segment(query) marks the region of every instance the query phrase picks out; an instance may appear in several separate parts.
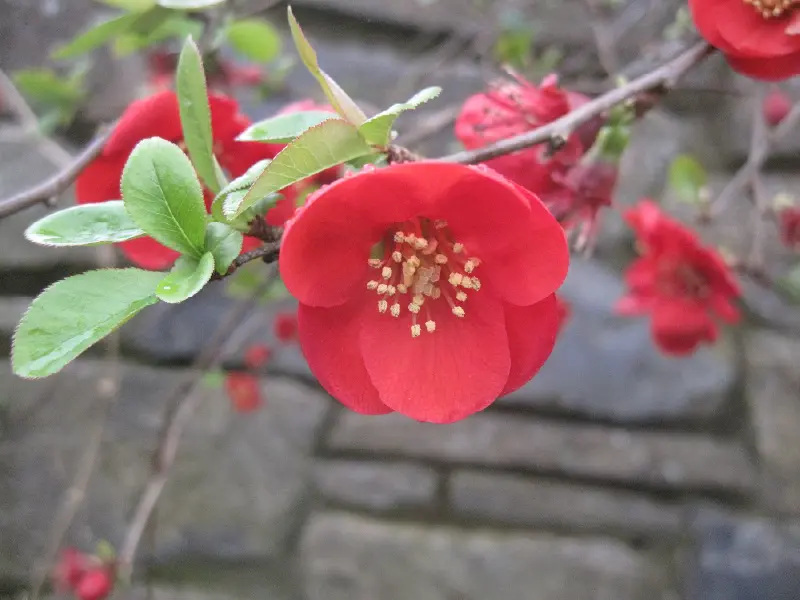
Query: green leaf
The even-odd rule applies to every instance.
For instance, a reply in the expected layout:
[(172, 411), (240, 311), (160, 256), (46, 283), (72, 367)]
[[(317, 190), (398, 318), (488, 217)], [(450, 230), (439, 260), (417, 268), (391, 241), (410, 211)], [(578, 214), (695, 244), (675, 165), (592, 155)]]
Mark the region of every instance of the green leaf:
[(776, 288), (781, 294), (783, 296), (793, 304), (800, 304), (800, 265), (795, 265), (787, 274), (776, 281)]
[(184, 44), (178, 63), (176, 77), (176, 86), (179, 102), (184, 141), (197, 172), (210, 190), (214, 193), (218, 193), (224, 184), (218, 180), (218, 174), (213, 153), (213, 137), (209, 102), (205, 76), (201, 55), (197, 46), (189, 37)]
[(121, 186), (125, 208), (135, 223), (149, 235), (164, 245), (184, 254), (200, 258), (203, 254), (205, 234), (206, 213), (202, 188), (188, 158), (176, 145), (159, 138), (150, 138), (139, 143), (132, 152), (123, 170)]
[(41, 68), (16, 71), (13, 75), (13, 80), (22, 93), (35, 104), (58, 106), (75, 104), (83, 100), (85, 94), (82, 84), (82, 79), (63, 78), (52, 70)]
[(226, 216), (238, 216), (261, 198), (278, 191), (293, 183), (342, 163), (373, 152), (371, 146), (365, 142), (358, 132), (357, 128), (343, 120), (334, 118), (310, 128), (289, 144), (274, 158), (241, 201), (231, 195), (224, 201), (223, 210)]
[(156, 289), (156, 294), (158, 298), (167, 303), (180, 303), (197, 294), (209, 281), (214, 271), (214, 259), (211, 252), (207, 252), (198, 260), (192, 257), (182, 256), (176, 261), (170, 273), (159, 282)]
[(308, 41), (289, 7), (288, 16), (291, 33), (298, 52), (305, 66), (318, 81), (324, 93), (333, 107), (345, 120), (354, 125), (359, 126), (367, 120), (366, 115), (347, 93), (329, 76), (319, 67), (316, 53)]
[(268, 159), (260, 161), (249, 168), (247, 172), (230, 183), (217, 195), (212, 204), (211, 214), (213, 219), (220, 222), (229, 222), (223, 211), (224, 204), (229, 197), (236, 196), (231, 202), (239, 203), (245, 196), (248, 190), (270, 162)]
[(155, 289), (164, 274), (131, 268), (97, 270), (70, 277), (50, 286), (36, 298), (22, 319), (15, 333), (12, 348), (12, 364), (14, 372), (21, 377), (36, 378), (48, 376), (58, 371), (92, 345), (123, 324), (143, 308), (156, 302)]
[(703, 195), (703, 191), (707, 183), (707, 175), (705, 169), (696, 159), (689, 155), (684, 154), (676, 157), (671, 164), (669, 172), (669, 184), (681, 201), (689, 203), (695, 203), (701, 200)]
[(152, 8), (156, 5), (156, 0), (98, 0), (106, 5), (125, 10), (129, 12), (143, 12)]
[(157, 2), (160, 6), (171, 9), (184, 10), (204, 10), (222, 4), (227, 0), (157, 0)]
[(212, 254), (217, 272), (222, 275), (226, 273), (233, 261), (238, 257), (241, 252), (243, 243), (243, 237), (242, 233), (230, 226), (223, 223), (213, 222), (207, 225), (205, 247), (206, 251)]
[(266, 20), (255, 18), (234, 21), (228, 26), (225, 32), (228, 42), (235, 51), (250, 60), (262, 63), (270, 62), (279, 56), (281, 52), (282, 42), (280, 35), (274, 26)]
[(220, 369), (213, 369), (215, 370), (210, 370), (204, 373), (201, 379), (201, 384), (205, 387), (211, 389), (219, 389), (223, 387), (227, 373)]
[(75, 206), (49, 214), (28, 227), (25, 232), (25, 237), (33, 243), (49, 246), (78, 246), (121, 242), (145, 235), (144, 231), (133, 222), (125, 209), (122, 200)]
[(86, 31), (55, 51), (52, 56), (55, 59), (60, 60), (72, 58), (89, 52), (103, 45), (119, 35), (127, 31), (142, 15), (137, 13), (130, 13), (102, 23)]
[(441, 88), (436, 86), (422, 89), (406, 102), (395, 104), (369, 119), (359, 127), (359, 131), (366, 141), (374, 145), (385, 146), (391, 141), (391, 135), (393, 124), (402, 112), (415, 109), (420, 105), (437, 97), (441, 92)]
[(336, 116), (332, 113), (327, 111), (319, 111), (313, 110), (279, 115), (259, 122), (252, 125), (237, 137), (237, 141), (252, 141), (276, 143), (288, 143), (297, 137), (306, 130)]

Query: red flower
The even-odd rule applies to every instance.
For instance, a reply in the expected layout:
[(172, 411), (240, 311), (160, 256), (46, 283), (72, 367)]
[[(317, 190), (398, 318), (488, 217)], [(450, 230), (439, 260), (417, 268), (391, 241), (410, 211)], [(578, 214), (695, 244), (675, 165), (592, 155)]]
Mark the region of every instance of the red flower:
[(296, 339), (298, 332), (298, 318), (296, 313), (286, 312), (276, 314), (274, 322), (274, 329), (275, 335), (281, 342), (286, 343), (293, 341)]
[(111, 569), (107, 566), (93, 567), (85, 573), (75, 587), (74, 590), (75, 595), (78, 600), (102, 600), (110, 594), (114, 586), (114, 577)]
[(783, 210), (779, 213), (779, 223), (781, 239), (785, 246), (795, 251), (800, 251), (800, 208), (796, 207), (791, 207)]
[(245, 352), (244, 361), (247, 367), (251, 369), (257, 369), (265, 365), (271, 357), (272, 351), (270, 347), (263, 344), (253, 345)]
[(258, 378), (251, 374), (243, 372), (232, 372), (227, 374), (224, 385), (234, 409), (240, 412), (251, 412), (258, 409), (262, 404), (261, 391)]
[(792, 103), (788, 96), (781, 90), (775, 87), (765, 96), (762, 107), (763, 115), (766, 123), (772, 127), (779, 125), (788, 114), (792, 107)]
[[(183, 143), (178, 103), (175, 92), (163, 91), (146, 98), (133, 102), (125, 111), (100, 156), (83, 171), (76, 181), (76, 196), (79, 204), (93, 203), (119, 199), (121, 174), (128, 157), (138, 142), (147, 138), (157, 136), (178, 144)], [(274, 156), (275, 148), (269, 145), (253, 142), (238, 142), (234, 139), (250, 124), (249, 119), (240, 113), (236, 101), (231, 98), (220, 95), (211, 95), (210, 102), (216, 157), (233, 178), (243, 175), (249, 167), (260, 160)], [(177, 252), (163, 246), (151, 238), (141, 238), (121, 243), (120, 247), (129, 260), (141, 267), (156, 270), (170, 266), (178, 256)], [(246, 238), (244, 251), (252, 249), (260, 244), (258, 240)], [(214, 195), (206, 192), (206, 203), (209, 207)]]
[(280, 258), (280, 270), (287, 288), (299, 301), (299, 342), (310, 367), (324, 388), (347, 407), (364, 414), (383, 414), (395, 411), (421, 421), (445, 423), (462, 419), (489, 406), (497, 397), (511, 392), (532, 378), (552, 351), (558, 327), (558, 313), (554, 293), (566, 276), (569, 258), (563, 230), (535, 196), (487, 168), (435, 162), (413, 162), (379, 169), (367, 168), (317, 191), (286, 227)]
[(74, 589), (86, 572), (89, 565), (89, 558), (75, 548), (67, 548), (62, 551), (53, 573), (54, 584), (58, 591), (63, 592)]
[(295, 193), (286, 195), (278, 200), (275, 205), (267, 211), (265, 218), (267, 224), (274, 227), (281, 227), (293, 216), (296, 209)]
[(761, 80), (781, 80), (800, 74), (800, 3), (796, 0), (761, 0), (757, 2), (746, 0), (688, 0), (695, 24), (701, 35), (711, 44), (723, 52), (731, 66), (741, 73)]
[[(455, 126), (455, 135), (467, 149), (478, 148), (537, 128), (561, 117), (588, 100), (585, 96), (563, 90), (557, 84), (557, 78), (553, 75), (544, 79), (539, 88), (521, 78), (515, 83), (505, 83), (493, 86), (488, 92), (471, 96), (464, 104)], [(558, 188), (551, 175), (562, 172), (576, 163), (586, 148), (590, 147), (597, 130), (597, 123), (591, 123), (569, 137), (566, 145), (552, 157), (547, 157), (548, 149), (545, 143), (487, 161), (487, 165), (506, 177), (542, 197)]]
[(740, 314), (732, 303), (740, 294), (739, 286), (720, 255), (715, 250), (704, 247), (692, 231), (663, 214), (654, 202), (645, 199), (636, 207), (627, 211), (624, 217), (635, 231), (643, 253), (627, 270), (624, 278), (631, 291), (618, 302), (617, 311), (626, 315), (652, 313), (652, 331), (656, 344), (667, 354), (684, 355), (693, 351), (699, 344), (716, 340), (718, 336), (717, 319), (731, 323), (739, 321)]
[(597, 235), (599, 223), (598, 219), (600, 210), (611, 205), (618, 174), (618, 165), (600, 159), (595, 161), (577, 164), (565, 173), (554, 173), (553, 178), (560, 185), (561, 189), (545, 196), (543, 200), (568, 233), (577, 232), (576, 248), (582, 249), (593, 243)]

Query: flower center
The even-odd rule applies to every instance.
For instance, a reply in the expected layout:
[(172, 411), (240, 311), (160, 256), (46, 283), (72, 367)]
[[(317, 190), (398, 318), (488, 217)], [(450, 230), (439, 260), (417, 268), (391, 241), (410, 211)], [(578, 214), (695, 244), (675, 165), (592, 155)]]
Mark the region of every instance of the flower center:
[(436, 323), (432, 317), (431, 306), (438, 302), (447, 303), (452, 314), (461, 319), (467, 315), (463, 305), (468, 299), (467, 291), (480, 291), (481, 281), (472, 274), (480, 264), (480, 260), (473, 257), (469, 258), (465, 246), (454, 240), (446, 222), (419, 218), (405, 222), (392, 230), (384, 243), (383, 258), (370, 258), (367, 264), (380, 272), (380, 277), (367, 281), (367, 289), (376, 292), (379, 297), (377, 308), (380, 313), (386, 313), (398, 319), (405, 309), (410, 317), (410, 329), (412, 337), (420, 337), (423, 323), (428, 334), (436, 331)]
[(699, 299), (704, 299), (708, 297), (709, 293), (709, 285), (705, 276), (692, 266), (682, 263), (677, 264), (664, 264), (661, 268), (661, 273), (659, 279), (661, 290), (666, 295)]
[(800, 6), (800, 0), (743, 0), (745, 3), (750, 5), (762, 15), (766, 19), (779, 17), (796, 7)]

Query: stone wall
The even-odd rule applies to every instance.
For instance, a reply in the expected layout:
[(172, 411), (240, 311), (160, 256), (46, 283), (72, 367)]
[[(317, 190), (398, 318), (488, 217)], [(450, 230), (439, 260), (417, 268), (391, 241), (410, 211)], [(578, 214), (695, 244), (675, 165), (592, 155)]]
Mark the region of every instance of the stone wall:
[[(748, 288), (751, 320), (726, 334), (720, 344), (681, 361), (664, 357), (653, 348), (646, 320), (618, 319), (610, 308), (623, 291), (618, 268), (632, 253), (619, 219), (608, 217), (597, 259), (575, 259), (563, 292), (574, 308), (572, 317), (550, 361), (534, 381), (481, 414), (451, 426), (422, 425), (397, 416), (365, 417), (344, 411), (315, 385), (296, 347), (283, 345), (263, 384), (267, 406), (247, 417), (232, 412), (221, 389), (203, 387), (198, 412), (184, 439), (158, 513), (155, 538), (144, 554), (155, 578), (154, 599), (389, 600), (787, 600), (800, 597), (800, 405), (798, 312), (771, 295)], [(73, 477), (82, 449), (100, 410), (96, 384), (107, 366), (96, 352), (49, 381), (26, 382), (11, 376), (7, 360), (0, 365), (0, 596), (16, 597), (42, 554), (61, 495)], [(97, 471), (67, 539), (88, 549), (101, 538), (118, 544), (146, 472), (164, 410), (160, 398), (184, 373), (219, 314), (234, 302), (220, 283), (181, 306), (154, 306), (122, 329), (123, 389), (110, 415)], [(298, 0), (327, 71), (360, 98), (378, 107), (393, 101), (404, 87), (441, 84), (444, 98), (400, 122), (409, 125), (480, 88), (484, 77), (478, 66), (461, 58), (432, 69), (431, 57), (408, 43), (409, 31), (431, 29), (471, 36), (479, 3), (457, 11), (446, 0), (385, 3)], [(616, 198), (624, 206), (647, 194), (672, 202), (665, 190), (665, 171), (675, 153), (693, 151), (714, 170), (714, 182), (723, 182), (744, 158), (748, 108), (735, 96), (683, 92), (638, 125)], [(7, 355), (11, 331), (31, 297), (56, 278), (92, 266), (94, 253), (37, 248), (25, 243), (20, 231), (44, 211), (36, 208), (0, 223), (0, 340)], [(33, 147), (0, 141), (0, 197), (37, 181), (53, 170)], [(237, 366), (247, 342), (270, 340), (270, 316), (281, 307), (261, 307), (226, 352), (226, 366)], [(253, 117), (264, 116), (290, 97), (313, 93), (314, 81), (299, 68), (289, 78), (289, 91), (262, 105), (243, 99)], [(792, 184), (797, 145), (788, 145), (768, 175), (776, 188)], [(686, 85), (747, 85), (713, 61)], [(571, 27), (561, 38), (573, 52), (591, 54), (586, 35)], [(432, 154), (449, 150), (453, 140), (446, 132), (422, 143), (421, 150)], [(25, 55), (20, 36), (2, 47), (0, 63)], [(724, 240), (736, 233), (738, 214), (709, 234)], [(26, 3), (0, 0), (0, 10), (16, 19)], [(362, 35), (353, 14), (367, 15), (374, 34)], [(144, 589), (134, 588), (119, 595), (145, 598)], [(17, 29), (0, 22), (1, 39)]]

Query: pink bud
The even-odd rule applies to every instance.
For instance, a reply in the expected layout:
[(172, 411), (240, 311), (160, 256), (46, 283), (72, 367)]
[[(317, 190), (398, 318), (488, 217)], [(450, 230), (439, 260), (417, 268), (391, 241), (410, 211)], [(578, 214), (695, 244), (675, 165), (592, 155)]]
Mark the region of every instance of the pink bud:
[(114, 584), (112, 574), (107, 566), (93, 568), (86, 572), (80, 580), (75, 588), (75, 594), (78, 600), (103, 600), (111, 593)]
[(775, 127), (782, 122), (792, 108), (792, 103), (789, 97), (782, 91), (775, 86), (767, 95), (764, 99), (762, 107), (764, 119), (771, 127)]

